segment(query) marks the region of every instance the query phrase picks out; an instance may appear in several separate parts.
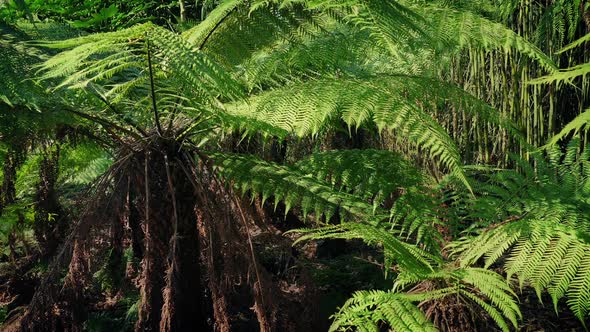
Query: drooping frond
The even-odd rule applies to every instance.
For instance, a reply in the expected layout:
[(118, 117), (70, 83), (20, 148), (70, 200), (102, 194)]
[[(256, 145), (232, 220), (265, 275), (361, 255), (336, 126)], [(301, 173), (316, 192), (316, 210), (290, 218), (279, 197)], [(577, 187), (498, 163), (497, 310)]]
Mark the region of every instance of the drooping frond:
[(401, 272), (395, 280), (394, 290), (401, 291), (422, 282), (439, 284), (444, 288), (420, 292), (411, 292), (408, 296), (416, 300), (423, 301), (434, 300), (448, 296), (463, 296), (485, 311), (504, 332), (512, 330), (505, 320), (508, 320), (513, 327), (518, 327), (518, 320), (522, 318), (516, 299), (516, 295), (509, 284), (500, 274), (486, 269), (469, 267), (465, 268), (457, 267), (454, 262), (450, 262), (427, 275), (414, 276)]
[(578, 65), (569, 68), (554, 72), (552, 74), (542, 77), (534, 79), (529, 82), (531, 84), (539, 84), (552, 83), (554, 82), (559, 84), (562, 83), (571, 83), (575, 79), (581, 76), (587, 76), (590, 72), (590, 63), (586, 63)]
[[(484, 310), (498, 325), (504, 331), (511, 331), (507, 321), (515, 328), (522, 317), (515, 299), (516, 295), (503, 277), (495, 272), (480, 268), (458, 267), (454, 261), (445, 263), (439, 251), (430, 254), (413, 245), (400, 241), (394, 232), (383, 223), (349, 223), (319, 228), (294, 231), (302, 235), (296, 242), (331, 238), (346, 239), (361, 239), (367, 244), (381, 247), (384, 254), (385, 272), (395, 266), (397, 274), (394, 285), (393, 292), (373, 291), (366, 294), (356, 293), (335, 316), (333, 330), (343, 329), (352, 326), (358, 329), (386, 324), (395, 329), (395, 322), (383, 318), (384, 310), (389, 310), (388, 304), (395, 305), (385, 298), (379, 298), (379, 302), (371, 302), (363, 296), (373, 294), (379, 297), (403, 297), (410, 300), (423, 302), (437, 300), (449, 296), (463, 296)], [(400, 293), (424, 282), (434, 285), (442, 285), (439, 289), (430, 290), (406, 294)]]
[[(430, 190), (421, 187), (423, 176), (392, 152), (373, 150), (350, 150), (318, 153), (291, 166), (272, 163), (250, 156), (226, 154), (212, 154), (213, 158), (221, 175), (242, 192), (262, 196), (263, 201), (273, 197), (275, 206), (280, 202), (285, 203), (287, 213), (292, 207), (300, 207), (304, 218), (313, 213), (315, 222), (320, 223), (322, 216), (327, 223), (333, 216), (338, 215), (342, 221), (370, 221), (381, 222), (379, 227), (406, 241), (419, 244), (428, 252), (437, 253), (442, 242), (436, 227), (440, 222), (437, 216), (441, 202), (437, 200)], [(329, 160), (338, 161), (330, 164), (337, 167), (328, 167)]]
[(285, 204), (287, 213), (293, 206), (300, 206), (304, 216), (311, 212), (315, 214), (317, 221), (323, 216), (328, 220), (339, 210), (344, 213), (339, 217), (368, 218), (374, 214), (372, 205), (353, 195), (333, 190), (329, 183), (315, 178), (291, 166), (280, 165), (262, 160), (249, 155), (225, 154), (212, 154), (218, 170), (223, 177), (233, 182), (234, 186), (244, 193), (250, 192), (261, 195), (264, 202), (273, 196), (275, 205), (282, 200)]
[(426, 5), (423, 1), (401, 0), (390, 0), (386, 1), (376, 0), (335, 1), (329, 0), (315, 1), (307, 0), (274, 0), (284, 7), (290, 7), (293, 3), (302, 4), (311, 10), (335, 11), (342, 14), (343, 22), (362, 30), (368, 31), (371, 39), (379, 47), (388, 51), (390, 56), (396, 57), (403, 56), (404, 50), (409, 45), (418, 43), (424, 46), (438, 49), (441, 44), (452, 45), (460, 48), (467, 47), (479, 47), (490, 50), (494, 49), (512, 52), (520, 53), (534, 60), (547, 69), (554, 70), (555, 66), (552, 60), (535, 46), (502, 24), (479, 15), (483, 8), (479, 8), (441, 1), (430, 2)]
[(437, 195), (426, 187), (429, 183), (428, 179), (405, 160), (395, 153), (381, 150), (365, 149), (361, 150), (337, 150), (314, 154), (296, 163), (296, 167), (305, 174), (329, 183), (334, 190), (355, 195), (364, 201), (372, 203), (374, 212), (378, 215), (389, 214), (389, 221), (386, 225), (400, 237), (410, 242), (418, 243), (431, 252), (436, 252), (442, 242), (440, 234), (435, 228), (440, 222), (439, 216), (441, 201), (437, 199)]
[(281, 8), (269, 1), (251, 3), (243, 0), (227, 0), (218, 5), (205, 20), (193, 28), (183, 33), (183, 37), (192, 45), (210, 55), (230, 68), (239, 64), (250, 57), (253, 52), (290, 40), (296, 40), (317, 30), (323, 23), (314, 16), (322, 14), (306, 11), (300, 6), (293, 6), (287, 9)]
[[(590, 72), (590, 63), (584, 63), (575, 66), (557, 71), (545, 76), (534, 79), (529, 82), (531, 84), (542, 84), (553, 83), (560, 84), (565, 83), (567, 84), (572, 83), (573, 80), (579, 77), (586, 77)], [(579, 47), (584, 44), (590, 41), (590, 34), (587, 35), (575, 41), (569, 45), (565, 47), (562, 51), (563, 52)]]
[(587, 304), (590, 297), (590, 281), (587, 277), (590, 270), (590, 257), (588, 253), (590, 246), (587, 241), (588, 237), (587, 233), (580, 232), (570, 226), (556, 224), (552, 219), (546, 220), (525, 220), (512, 223), (484, 233), (469, 243), (469, 249), (462, 254), (460, 259), (464, 265), (471, 264), (481, 257), (485, 257), (486, 265), (490, 265), (508, 253), (505, 267), (509, 276), (515, 275), (519, 279), (521, 286), (526, 282), (534, 287), (540, 299), (542, 291), (548, 291), (552, 298), (557, 311), (557, 304), (560, 299), (565, 296), (568, 304), (576, 316), (581, 320), (585, 320), (590, 312)]
[(323, 76), (329, 77), (340, 74), (356, 77), (388, 72), (393, 73), (390, 69), (395, 68), (395, 72), (414, 75), (422, 72), (428, 66), (420, 67), (421, 62), (407, 71), (394, 58), (382, 56), (379, 51), (370, 41), (366, 32), (358, 31), (352, 29), (340, 28), (334, 31), (330, 30), (304, 39), (296, 43), (284, 43), (272, 48), (262, 49), (256, 52), (239, 66), (238, 73), (243, 76), (250, 90), (262, 90), (294, 82), (301, 82), (307, 79)]
[(335, 190), (345, 192), (356, 195), (366, 200), (371, 200), (376, 208), (386, 199), (399, 190), (422, 184), (426, 178), (415, 169), (415, 168), (397, 154), (389, 151), (369, 149), (362, 150), (337, 150), (314, 154), (296, 163), (298, 169), (307, 174), (311, 174), (319, 180), (329, 182)]
[(67, 146), (61, 150), (60, 167), (61, 171), (58, 181), (61, 188), (68, 186), (79, 186), (90, 185), (110, 167), (113, 161), (111, 156), (105, 151), (97, 145), (90, 143), (85, 143), (72, 146)]
[(430, 31), (434, 39), (454, 46), (459, 49), (469, 47), (486, 49), (487, 50), (500, 50), (506, 52), (520, 53), (534, 60), (540, 65), (546, 69), (552, 71), (556, 70), (556, 66), (549, 56), (544, 53), (533, 44), (522, 37), (502, 24), (488, 19), (469, 11), (459, 10), (452, 8), (425, 6), (410, 7), (428, 19)]
[(574, 119), (567, 124), (560, 132), (552, 137), (546, 146), (551, 146), (557, 144), (559, 141), (573, 133), (574, 138), (579, 133), (587, 132), (590, 124), (590, 108), (580, 114)]
[[(226, 105), (227, 113), (238, 116), (248, 117), (283, 129), (299, 136), (315, 135), (325, 130), (338, 121), (343, 121), (351, 128), (358, 128), (363, 125), (374, 124), (380, 130), (394, 130), (399, 136), (423, 149), (444, 168), (462, 180), (469, 187), (463, 175), (459, 154), (454, 142), (445, 131), (426, 110), (439, 104), (443, 105), (447, 102), (463, 109), (478, 113), (483, 118), (494, 123), (509, 123), (499, 117), (494, 110), (457, 88), (426, 78), (398, 75), (384, 75), (363, 79), (330, 79), (312, 80), (304, 83), (294, 84), (258, 95), (243, 103)], [(475, 107), (470, 109), (467, 105)]]
[(404, 242), (397, 237), (395, 233), (388, 228), (387, 224), (379, 223), (355, 222), (345, 222), (338, 225), (331, 226), (327, 226), (317, 229), (300, 229), (291, 231), (303, 235), (297, 239), (296, 243), (304, 241), (324, 239), (359, 239), (369, 245), (377, 246), (378, 245), (382, 247), (385, 258), (385, 266), (387, 270), (393, 266), (397, 266), (409, 275), (418, 276), (429, 275), (437, 264), (441, 262), (440, 253), (435, 253), (431, 254), (419, 248), (418, 246)]
[(563, 154), (555, 147), (549, 151), (549, 162), (545, 161), (541, 158), (536, 158), (537, 165), (536, 170), (522, 162), (523, 172), (503, 171), (490, 176), (489, 186), (483, 186), (485, 195), (474, 204), (472, 217), (483, 217), (489, 220), (496, 220), (498, 224), (482, 230), (478, 236), (459, 245), (461, 253), (459, 259), (464, 267), (473, 264), (483, 258), (486, 267), (507, 256), (504, 265), (508, 276), (517, 276), (522, 287), (526, 282), (535, 288), (540, 297), (542, 291), (548, 290), (556, 306), (559, 299), (565, 296), (570, 307), (579, 319), (584, 320), (588, 315), (589, 309), (587, 305), (590, 294), (590, 280), (588, 280), (588, 250), (590, 235), (590, 224), (588, 199), (590, 195), (590, 165), (588, 161), (590, 149), (580, 150), (575, 139)]
[(0, 75), (3, 79), (0, 83), (0, 102), (11, 106), (18, 105), (30, 108), (38, 109), (38, 104), (44, 101), (44, 90), (32, 81), (33, 75), (33, 66), (42, 61), (46, 55), (43, 51), (26, 43), (30, 39), (27, 35), (16, 28), (5, 25), (0, 22)]
[[(461, 282), (468, 284), (474, 287), (476, 291), (461, 290), (461, 294), (467, 296), (478, 304), (487, 312), (503, 331), (510, 331), (510, 329), (504, 320), (504, 316), (509, 320), (513, 327), (518, 327), (517, 321), (522, 318), (518, 305), (515, 300), (516, 295), (507, 282), (498, 273), (484, 269), (469, 268), (459, 270), (458, 275), (461, 276)], [(491, 304), (487, 303), (475, 294), (476, 292), (481, 294), (491, 302)]]
[(590, 33), (576, 40), (565, 47), (560, 51), (560, 53), (568, 51), (574, 49), (583, 45), (586, 43), (590, 42)]
[[(322, 1), (301, 1), (311, 8), (323, 10), (336, 10), (344, 13), (343, 20), (356, 27), (362, 30), (368, 31), (371, 38), (377, 46), (386, 49), (393, 56), (397, 55), (399, 51), (399, 45), (417, 37), (422, 37), (429, 38), (424, 32), (423, 26), (425, 22), (423, 18), (412, 10), (408, 8), (400, 1), (387, 1), (373, 0), (351, 1), (342, 1), (324, 0)], [(287, 0), (283, 4), (292, 2)]]

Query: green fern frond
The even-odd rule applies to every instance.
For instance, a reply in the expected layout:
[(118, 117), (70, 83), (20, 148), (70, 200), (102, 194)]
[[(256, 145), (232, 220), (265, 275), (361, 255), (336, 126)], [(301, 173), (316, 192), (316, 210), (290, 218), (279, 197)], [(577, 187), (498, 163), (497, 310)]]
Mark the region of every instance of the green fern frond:
[(590, 210), (588, 184), (588, 149), (580, 151), (578, 142), (574, 140), (563, 153), (556, 147), (549, 151), (549, 162), (536, 156), (537, 168), (526, 171), (524, 176), (512, 171), (501, 172), (501, 177), (491, 176), (493, 183), (488, 188), (504, 185), (508, 190), (496, 191), (485, 199), (480, 200), (478, 204), (487, 205), (492, 208), (486, 218), (499, 218), (498, 221), (507, 220), (498, 226), (491, 226), (475, 238), (460, 245), (464, 248), (459, 256), (462, 266), (474, 265), (479, 259), (484, 258), (486, 268), (506, 256), (504, 266), (509, 279), (514, 275), (518, 277), (521, 288), (527, 283), (534, 287), (540, 298), (542, 291), (549, 291), (556, 306), (560, 298), (566, 295), (568, 303), (578, 318), (584, 320), (588, 313), (586, 306), (589, 286), (589, 282), (586, 278), (588, 241), (590, 220), (587, 214)]
[[(506, 323), (507, 319), (513, 327), (518, 327), (518, 320), (522, 318), (516, 299), (516, 295), (504, 278), (495, 272), (479, 268), (457, 268), (452, 261), (440, 266), (426, 274), (414, 274), (403, 271), (399, 273), (395, 280), (394, 289), (394, 295), (405, 289), (409, 289), (418, 284), (426, 282), (429, 286), (426, 291), (417, 291), (413, 290), (404, 296), (413, 301), (419, 301), (423, 304), (429, 301), (437, 300), (449, 296), (463, 296), (484, 310), (496, 323), (504, 331), (510, 331), (510, 326)], [(434, 286), (438, 285), (442, 288), (430, 289)]]
[(386, 228), (386, 225), (380, 224), (372, 224), (360, 222), (345, 222), (338, 225), (332, 226), (327, 226), (317, 229), (301, 229), (292, 231), (303, 235), (294, 243), (311, 240), (328, 239), (359, 239), (370, 245), (379, 245), (383, 247), (385, 258), (385, 264), (387, 269), (395, 265), (402, 269), (408, 274), (422, 275), (431, 273), (436, 263), (440, 263), (441, 259), (438, 253), (431, 254), (421, 249), (414, 245), (400, 241), (395, 235), (395, 233)]
[(326, 181), (336, 190), (356, 195), (366, 200), (371, 200), (376, 208), (386, 199), (399, 190), (424, 183), (425, 177), (398, 154), (384, 150), (364, 149), (362, 150), (338, 150), (312, 154), (312, 155), (296, 163), (295, 166), (304, 173), (311, 174), (319, 180)]
[[(529, 80), (529, 84), (542, 84), (555, 83), (558, 85), (564, 83), (571, 84), (573, 80), (579, 77), (586, 77), (590, 72), (590, 63), (584, 63), (578, 65), (557, 71), (554, 72), (546, 76), (537, 78), (530, 81)], [(579, 47), (585, 43), (590, 41), (590, 34), (587, 35), (575, 41), (569, 45), (565, 47), (562, 51), (563, 52)]]
[(350, 127), (357, 127), (372, 122), (381, 130), (393, 130), (429, 153), (431, 157), (438, 160), (440, 165), (448, 169), (469, 187), (462, 170), (459, 154), (454, 143), (443, 128), (428, 114), (412, 101), (402, 95), (413, 87), (409, 77), (380, 77), (379, 79), (365, 80), (319, 80), (289, 86), (269, 92), (253, 98), (248, 103), (228, 105), (226, 109), (229, 114), (249, 117), (289, 131), (299, 136), (315, 135), (329, 127), (336, 119), (341, 119)]
[(560, 51), (559, 53), (562, 53), (576, 48), (579, 47), (584, 44), (590, 42), (590, 33), (589, 33), (573, 42), (568, 45), (561, 50)]
[(410, 7), (429, 19), (430, 29), (434, 39), (443, 41), (448, 44), (453, 45), (459, 48), (480, 48), (488, 50), (501, 50), (507, 53), (513, 52), (522, 54), (532, 59), (549, 71), (556, 71), (556, 66), (549, 56), (548, 56), (537, 47), (502, 24), (493, 21), (468, 11), (450, 8), (426, 6)]
[[(412, 187), (422, 184), (423, 176), (397, 155), (387, 151), (369, 150), (349, 150), (317, 153), (291, 166), (280, 165), (244, 155), (214, 154), (212, 156), (219, 168), (220, 174), (230, 181), (243, 193), (250, 192), (255, 195), (261, 195), (263, 202), (272, 197), (276, 207), (279, 201), (285, 203), (287, 213), (293, 206), (301, 207), (304, 219), (312, 211), (318, 223), (323, 215), (327, 221), (338, 212), (342, 220), (368, 220), (383, 221), (382, 226), (408, 242), (419, 243), (427, 252), (437, 253), (442, 242), (436, 227), (440, 222), (437, 215), (441, 203), (433, 198), (432, 192), (426, 188), (418, 189)], [(391, 205), (384, 205), (386, 199)]]
[(318, 221), (323, 215), (327, 221), (339, 211), (346, 212), (339, 217), (366, 218), (374, 215), (372, 205), (353, 195), (342, 192), (334, 191), (328, 183), (317, 179), (290, 166), (285, 166), (265, 161), (249, 155), (225, 154), (211, 154), (219, 172), (224, 178), (233, 182), (235, 187), (243, 193), (251, 192), (255, 194), (261, 194), (263, 202), (273, 196), (275, 208), (280, 200), (285, 203), (286, 209), (285, 213), (295, 206), (300, 206), (305, 217), (308, 213), (313, 212)]
[(73, 146), (67, 146), (62, 149), (60, 155), (60, 175), (58, 181), (61, 187), (72, 185), (89, 185), (109, 168), (113, 161), (111, 156), (101, 148), (91, 143), (86, 143)]
[(181, 37), (163, 28), (147, 23), (123, 30), (80, 37), (64, 41), (42, 43), (44, 47), (61, 48), (72, 48), (58, 54), (47, 61), (41, 67), (43, 80), (66, 77), (57, 87), (83, 88), (92, 83), (111, 88), (104, 93), (116, 99), (118, 93), (131, 93), (139, 89), (147, 92), (148, 74), (148, 56), (154, 64), (155, 75), (170, 84), (177, 83), (176, 89), (189, 91), (198, 90), (203, 103), (212, 103), (218, 98), (233, 98), (242, 94), (243, 88), (224, 69), (202, 52), (195, 49)]
[(546, 147), (552, 146), (556, 144), (564, 138), (571, 134), (575, 137), (580, 133), (587, 131), (587, 128), (590, 123), (590, 109), (584, 111), (571, 121), (557, 134), (552, 137), (547, 144)]
[[(464, 270), (462, 277), (463, 282), (474, 286), (493, 304), (494, 308), (489, 304), (483, 305), (484, 301), (474, 299), (476, 298), (472, 293), (469, 297), (477, 303), (482, 306), (500, 327), (505, 331), (509, 331), (504, 321), (505, 316), (515, 328), (518, 326), (518, 320), (522, 318), (518, 304), (513, 300), (516, 296), (510, 286), (501, 275), (486, 269), (469, 268)], [(497, 316), (494, 311), (496, 307), (502, 314)], [(462, 291), (463, 295), (470, 294), (466, 291)]]
[(334, 317), (334, 321), (329, 331), (346, 331), (353, 327), (360, 331), (372, 331), (376, 332), (380, 331), (379, 324), (384, 322), (394, 331), (420, 332), (427, 331), (431, 332), (437, 330), (416, 305), (409, 301), (405, 295), (389, 292), (373, 290), (375, 291), (358, 291), (345, 303)]
[[(202, 23), (183, 33), (183, 37), (192, 45), (208, 54), (229, 68), (238, 65), (250, 57), (255, 52), (288, 40), (296, 41), (319, 30), (324, 24), (324, 20), (329, 19), (320, 13), (307, 11), (300, 6), (291, 6), (287, 8), (281, 8), (271, 1), (255, 2), (251, 3), (241, 0), (228, 0), (221, 3)], [(317, 19), (316, 15), (324, 16), (324, 19)]]
[(8, 26), (0, 22), (0, 76), (4, 77), (0, 85), (0, 105), (4, 104), (10, 107), (19, 106), (37, 110), (40, 109), (40, 105), (51, 104), (49, 96), (44, 93), (44, 89), (33, 82), (34, 66), (42, 61), (47, 57), (47, 53), (40, 49), (29, 44), (30, 37), (22, 31), (15, 27)]
[(562, 297), (566, 296), (568, 304), (579, 319), (584, 320), (588, 315), (587, 301), (590, 294), (590, 282), (587, 278), (589, 257), (587, 253), (590, 248), (585, 239), (589, 237), (563, 225), (556, 224), (552, 221), (538, 220), (523, 220), (500, 227), (491, 232), (486, 232), (469, 244), (469, 248), (459, 257), (463, 265), (471, 265), (481, 257), (486, 256), (486, 262), (488, 266), (499, 259), (500, 255), (491, 255), (499, 249), (492, 247), (490, 240), (501, 236), (507, 240), (503, 246), (503, 254), (509, 254), (505, 267), (509, 276), (514, 275), (518, 276), (522, 288), (525, 281), (530, 283), (540, 297), (542, 291), (548, 291), (552, 298), (555, 306)]
[(587, 76), (590, 72), (590, 63), (585, 63), (576, 66), (554, 72), (550, 75), (534, 79), (528, 82), (531, 84), (537, 84), (558, 83), (556, 84), (565, 83), (571, 83), (575, 79), (581, 76)]
[[(428, 185), (428, 180), (406, 161), (393, 152), (369, 149), (359, 150), (332, 151), (321, 153), (316, 153), (296, 163), (296, 167), (303, 172), (331, 184), (335, 191), (352, 194), (372, 203), (375, 212), (385, 209), (389, 209), (391, 228), (396, 230), (398, 236), (422, 245), (428, 250), (436, 251), (441, 240), (439, 232), (433, 228), (439, 224), (438, 212), (441, 203), (434, 198), (432, 192), (421, 186)], [(384, 203), (392, 204), (385, 207)]]

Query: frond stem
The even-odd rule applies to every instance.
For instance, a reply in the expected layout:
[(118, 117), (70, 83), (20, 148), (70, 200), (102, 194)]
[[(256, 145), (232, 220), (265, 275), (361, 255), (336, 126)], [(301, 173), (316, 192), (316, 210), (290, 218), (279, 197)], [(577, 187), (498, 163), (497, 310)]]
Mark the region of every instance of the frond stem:
[(147, 57), (149, 70), (150, 82), (151, 98), (154, 115), (155, 125), (159, 136), (162, 136), (162, 130), (159, 117), (159, 113), (157, 108), (156, 97), (153, 69), (151, 57), (151, 52), (149, 39), (146, 39), (147, 47)]
[(112, 104), (108, 102), (108, 100), (95, 89), (93, 89), (93, 94), (107, 106), (111, 111), (120, 116), (121, 116), (124, 122), (139, 132), (142, 136), (147, 137), (149, 136), (144, 130), (132, 121), (124, 117), (122, 113), (117, 110)]
[(228, 11), (227, 13), (224, 17), (220, 19), (206, 36), (200, 44), (198, 48), (198, 50), (202, 50), (206, 43), (212, 35), (227, 18), (235, 11), (237, 7), (235, 7)]

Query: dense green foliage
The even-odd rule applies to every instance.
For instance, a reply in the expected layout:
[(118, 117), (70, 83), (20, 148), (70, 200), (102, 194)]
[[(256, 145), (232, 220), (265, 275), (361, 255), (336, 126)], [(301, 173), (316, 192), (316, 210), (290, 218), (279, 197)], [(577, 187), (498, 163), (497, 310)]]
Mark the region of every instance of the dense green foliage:
[[(356, 289), (332, 316), (330, 331), (460, 331), (493, 325), (503, 331), (518, 329), (531, 313), (523, 310), (523, 293), (532, 288), (541, 303), (547, 293), (558, 313), (565, 305), (584, 327), (590, 313), (590, 149), (587, 144), (590, 115), (588, 95), (590, 3), (582, 0), (519, 1), (515, 0), (444, 1), (403, 0), (311, 0), (139, 1), (33, 1), (0, 1), (0, 201), (0, 270), (18, 272), (0, 274), (0, 281), (10, 285), (19, 273), (42, 281), (18, 311), (9, 285), (0, 296), (0, 317), (12, 331), (32, 329), (31, 319), (93, 330), (112, 328), (144, 330), (149, 323), (163, 331), (174, 331), (185, 279), (205, 288), (210, 300), (194, 299), (195, 306), (207, 306), (203, 326), (240, 330), (229, 296), (218, 281), (240, 271), (252, 290), (235, 289), (252, 295), (250, 318), (261, 331), (279, 330), (281, 319), (296, 319), (280, 296), (295, 297), (294, 293), (264, 285), (287, 283), (273, 265), (279, 240), (258, 240), (261, 233), (283, 234), (299, 253), (291, 269), (318, 268), (319, 255), (300, 254), (315, 244), (338, 243), (342, 251), (353, 249), (376, 266), (390, 287)], [(113, 307), (103, 312), (68, 307), (70, 301), (90, 308)], [(54, 304), (63, 315), (36, 317), (37, 312), (52, 312)], [(182, 275), (193, 262), (199, 275)], [(164, 300), (152, 300), (151, 283)], [(232, 261), (224, 251), (240, 248)], [(241, 221), (238, 232), (226, 221)]]

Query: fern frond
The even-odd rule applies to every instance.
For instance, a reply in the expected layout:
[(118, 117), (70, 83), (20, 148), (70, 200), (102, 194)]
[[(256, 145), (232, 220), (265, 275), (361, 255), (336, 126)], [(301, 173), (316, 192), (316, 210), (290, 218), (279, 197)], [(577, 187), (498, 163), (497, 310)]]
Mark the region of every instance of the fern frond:
[(585, 63), (576, 66), (554, 72), (547, 76), (542, 77), (534, 79), (529, 81), (529, 84), (540, 84), (555, 83), (559, 84), (564, 83), (571, 83), (575, 79), (581, 76), (587, 76), (590, 72), (590, 63)]
[(364, 149), (362, 150), (338, 150), (312, 154), (312, 155), (296, 163), (295, 166), (304, 173), (311, 174), (319, 180), (326, 181), (337, 191), (341, 191), (356, 195), (366, 200), (371, 200), (376, 208), (386, 199), (399, 190), (424, 183), (425, 177), (398, 154), (384, 150)]
[(419, 332), (426, 331), (437, 331), (435, 327), (429, 322), (419, 308), (415, 305), (403, 294), (375, 290), (373, 291), (358, 291), (344, 304), (336, 315), (333, 323), (329, 331), (343, 331), (353, 327), (361, 331), (380, 331), (378, 323), (382, 322), (387, 324), (392, 330), (397, 331)]
[(559, 53), (562, 53), (576, 48), (579, 47), (584, 44), (590, 42), (590, 33), (582, 37), (569, 44), (562, 49)]
[(229, 114), (249, 117), (289, 131), (299, 136), (315, 135), (329, 127), (336, 119), (342, 119), (350, 128), (373, 122), (380, 130), (394, 130), (421, 148), (429, 152), (431, 157), (438, 160), (440, 165), (448, 169), (469, 187), (462, 170), (459, 154), (454, 143), (443, 128), (428, 114), (412, 101), (407, 99), (402, 94), (412, 88), (410, 77), (382, 77), (369, 80), (319, 80), (289, 86), (269, 92), (253, 98), (248, 103), (227, 105), (226, 109)]
[(555, 146), (547, 149), (547, 157), (533, 154), (535, 169), (525, 160), (516, 161), (522, 171), (501, 171), (490, 174), (485, 185), (474, 184), (475, 193), (481, 197), (467, 209), (467, 218), (481, 218), (492, 223), (473, 238), (465, 238), (453, 245), (459, 252), (458, 259), (464, 267), (472, 265), (483, 259), (486, 268), (502, 260), (509, 280), (513, 275), (518, 278), (520, 286), (529, 285), (533, 287), (540, 298), (543, 291), (548, 291), (555, 305), (563, 296), (579, 319), (584, 321), (589, 311), (587, 305), (590, 292), (590, 280), (586, 277), (588, 273), (588, 253), (590, 242), (590, 207), (588, 203), (590, 198), (588, 149), (580, 149), (580, 140), (572, 140), (564, 151)]
[[(572, 67), (556, 71), (546, 76), (537, 78), (530, 81), (529, 80), (529, 84), (540, 84), (555, 83), (558, 85), (563, 83), (570, 84), (575, 79), (581, 76), (584, 77), (590, 73), (590, 63), (584, 63)], [(590, 41), (590, 34), (587, 35), (575, 41), (569, 45), (565, 47), (562, 51), (563, 52), (579, 47), (585, 43)]]
[(73, 146), (67, 146), (62, 148), (60, 156), (60, 175), (58, 181), (61, 187), (73, 185), (75, 186), (82, 185), (89, 185), (109, 168), (113, 161), (111, 156), (98, 146), (90, 143), (86, 143)]
[(262, 160), (253, 156), (232, 154), (211, 154), (214, 160), (218, 170), (223, 177), (233, 182), (235, 187), (243, 193), (251, 192), (255, 194), (261, 194), (263, 202), (273, 196), (275, 208), (280, 200), (285, 203), (286, 209), (285, 213), (295, 206), (300, 206), (304, 216), (313, 211), (318, 221), (323, 215), (327, 221), (340, 210), (346, 213), (339, 217), (367, 218), (373, 215), (373, 209), (372, 205), (353, 195), (342, 192), (334, 191), (329, 184), (300, 171), (293, 167), (280, 165)]
[(332, 238), (345, 239), (358, 239), (362, 240), (369, 245), (379, 245), (383, 247), (385, 258), (386, 267), (388, 268), (394, 265), (398, 266), (409, 274), (423, 275), (432, 272), (434, 264), (440, 261), (439, 253), (431, 254), (415, 246), (401, 241), (395, 236), (395, 232), (385, 229), (386, 225), (362, 223), (363, 222), (347, 222), (332, 226), (327, 226), (317, 229), (300, 229), (292, 232), (303, 234), (295, 243), (305, 241)]
[[(469, 268), (464, 270), (462, 277), (462, 282), (475, 286), (501, 313), (501, 315), (496, 315), (489, 304), (483, 306), (481, 301), (475, 301), (481, 305), (501, 328), (505, 331), (509, 331), (504, 321), (503, 317), (507, 318), (515, 328), (518, 326), (518, 319), (522, 318), (518, 304), (513, 300), (516, 296), (510, 286), (501, 275), (486, 269)], [(462, 291), (463, 295), (468, 294), (468, 292)], [(468, 296), (472, 299), (475, 300), (475, 296)]]
[(389, 209), (391, 227), (399, 232), (397, 236), (404, 237), (408, 241), (412, 240), (428, 249), (436, 250), (441, 242), (440, 233), (434, 228), (440, 223), (438, 215), (441, 202), (434, 198), (431, 191), (421, 187), (423, 183), (427, 185), (422, 174), (416, 173), (413, 167), (392, 152), (368, 149), (362, 150), (335, 151), (316, 154), (305, 160), (298, 162), (297, 166), (303, 171), (331, 182), (334, 188), (339, 191), (343, 190), (361, 197), (365, 200), (371, 201), (375, 210), (383, 204), (386, 199), (394, 201), (392, 206), (382, 206)]
[(250, 57), (254, 52), (289, 40), (293, 41), (318, 31), (323, 24), (322, 20), (318, 20), (315, 16), (322, 13), (305, 11), (301, 6), (292, 6), (288, 8), (281, 8), (271, 1), (255, 2), (251, 3), (241, 0), (226, 0), (219, 5), (202, 23), (183, 33), (183, 37), (192, 45), (208, 54), (229, 68), (238, 65)]
[(558, 143), (559, 141), (573, 133), (573, 136), (577, 136), (579, 133), (587, 131), (587, 128), (590, 124), (590, 109), (587, 109), (577, 116), (571, 121), (557, 134), (552, 137), (547, 144), (546, 147), (552, 146)]
[(460, 49), (469, 47), (472, 48), (480, 48), (488, 50), (501, 50), (507, 53), (513, 52), (522, 54), (534, 60), (546, 69), (552, 72), (558, 69), (550, 57), (533, 44), (517, 34), (501, 23), (495, 22), (466, 10), (459, 10), (452, 8), (425, 6), (410, 7), (429, 19), (430, 32), (434, 39), (443, 41)]
[(202, 52), (194, 49), (181, 37), (161, 27), (148, 23), (119, 31), (80, 37), (64, 41), (42, 43), (44, 47), (61, 48), (72, 48), (58, 54), (47, 61), (41, 67), (43, 80), (66, 77), (57, 87), (83, 88), (92, 83), (111, 88), (104, 93), (116, 99), (118, 93), (131, 93), (139, 90), (147, 91), (148, 74), (147, 61), (150, 56), (156, 71), (154, 75), (169, 84), (179, 84), (174, 86), (177, 90), (198, 91), (203, 103), (213, 103), (218, 98), (233, 98), (242, 94), (243, 88), (224, 69)]
[(34, 66), (42, 61), (47, 57), (47, 53), (27, 43), (30, 39), (29, 36), (15, 27), (7, 26), (0, 22), (0, 74), (3, 78), (0, 84), (0, 104), (5, 104), (12, 108), (16, 105), (36, 110), (40, 109), (41, 104), (51, 104), (49, 96), (44, 93), (44, 89), (33, 82)]
[(409, 274), (403, 271), (397, 276), (393, 289), (398, 292), (409, 287), (425, 282), (429, 285), (442, 285), (443, 288), (424, 291), (413, 291), (407, 296), (413, 300), (425, 302), (441, 299), (447, 296), (464, 296), (482, 308), (496, 323), (504, 331), (510, 331), (506, 318), (514, 327), (518, 327), (518, 320), (522, 318), (516, 299), (516, 295), (504, 278), (495, 272), (479, 268), (457, 268), (452, 261), (444, 265), (440, 266), (429, 274)]

